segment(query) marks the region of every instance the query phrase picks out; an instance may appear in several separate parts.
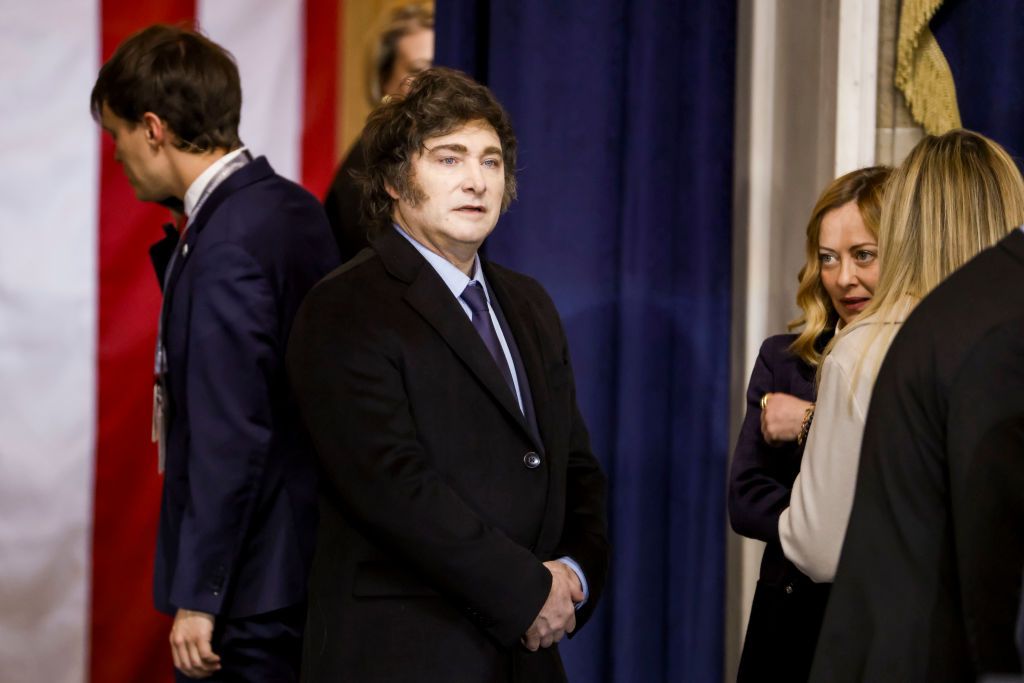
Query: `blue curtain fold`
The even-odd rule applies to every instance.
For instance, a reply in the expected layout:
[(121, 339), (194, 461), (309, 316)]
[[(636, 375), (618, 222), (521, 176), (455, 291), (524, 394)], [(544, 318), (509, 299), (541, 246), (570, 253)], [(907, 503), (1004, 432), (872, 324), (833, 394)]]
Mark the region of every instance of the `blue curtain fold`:
[(946, 0), (929, 24), (950, 66), (954, 79), (963, 126), (991, 137), (1004, 146), (1022, 167), (1024, 152), (1024, 80), (1021, 76), (1021, 65), (1024, 61), (1024, 0)]
[(570, 339), (579, 398), (598, 455), (609, 474), (613, 559), (609, 586), (595, 620), (562, 648), (571, 680), (587, 682), (721, 681), (723, 664), (725, 551), (725, 482), (727, 467), (736, 6), (719, 0), (640, 2), (597, 0), (437, 0), (437, 63), (462, 69), (490, 86), (510, 112), (520, 144), (519, 197), (485, 246), (489, 258), (540, 279), (558, 304)]

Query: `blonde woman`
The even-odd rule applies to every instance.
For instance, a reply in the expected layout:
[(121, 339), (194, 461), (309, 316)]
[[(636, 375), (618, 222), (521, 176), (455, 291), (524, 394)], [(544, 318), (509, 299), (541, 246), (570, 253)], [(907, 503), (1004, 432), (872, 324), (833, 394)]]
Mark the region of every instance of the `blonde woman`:
[(774, 335), (763, 342), (748, 388), (748, 410), (732, 460), (728, 500), (731, 523), (736, 533), (767, 542), (738, 674), (738, 681), (806, 680), (828, 594), (828, 586), (817, 586), (784, 558), (778, 536), (778, 515), (788, 504), (790, 489), (800, 467), (802, 447), (801, 429), (814, 405), (814, 378), (822, 351), (837, 327), (850, 322), (870, 300), (878, 279), (877, 234), (884, 185), (891, 168), (873, 167), (851, 172), (829, 183), (816, 203), (806, 229), (806, 262), (800, 273), (797, 300), (802, 315), (789, 326), (800, 334)]
[(940, 136), (928, 136), (917, 145), (891, 178), (884, 202), (879, 237), (879, 254), (883, 264), (877, 289), (860, 318), (843, 329), (832, 341), (820, 370), (816, 414), (808, 436), (801, 471), (794, 483), (790, 506), (779, 515), (779, 535), (785, 556), (816, 582), (833, 581), (852, 505), (865, 418), (876, 374), (890, 343), (915, 305), (941, 281), (985, 248), (993, 245), (1024, 219), (1024, 184), (1014, 162), (999, 145), (976, 133), (957, 129)]

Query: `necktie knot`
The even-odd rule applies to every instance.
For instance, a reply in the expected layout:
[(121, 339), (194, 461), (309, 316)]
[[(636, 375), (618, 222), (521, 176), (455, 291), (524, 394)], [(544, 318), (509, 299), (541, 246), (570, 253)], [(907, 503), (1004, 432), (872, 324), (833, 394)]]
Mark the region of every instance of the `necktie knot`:
[(466, 287), (461, 295), (461, 297), (466, 303), (474, 314), (474, 320), (477, 313), (487, 313), (488, 306), (485, 294), (480, 283), (472, 280)]

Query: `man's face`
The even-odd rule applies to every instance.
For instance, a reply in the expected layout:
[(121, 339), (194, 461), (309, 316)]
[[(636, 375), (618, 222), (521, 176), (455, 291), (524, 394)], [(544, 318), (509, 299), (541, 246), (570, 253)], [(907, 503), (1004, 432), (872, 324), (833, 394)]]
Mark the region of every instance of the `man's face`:
[(413, 197), (397, 197), (394, 212), (395, 220), (416, 240), (453, 262), (451, 255), (465, 256), (474, 254), (493, 229), (500, 215), (505, 183), (501, 144), (493, 127), (483, 121), (471, 121), (445, 135), (426, 139), (422, 151), (413, 158), (410, 182)]
[(401, 37), (397, 42), (394, 66), (388, 79), (383, 85), (382, 94), (387, 95), (407, 94), (411, 84), (411, 77), (431, 67), (434, 55), (434, 31), (430, 29), (421, 29)]
[(167, 175), (166, 162), (160, 145), (154, 143), (152, 132), (146, 122), (133, 123), (116, 116), (104, 102), (101, 113), (101, 125), (111, 136), (115, 145), (115, 160), (120, 163), (138, 199), (144, 201), (158, 201), (170, 196), (169, 184), (166, 180)]

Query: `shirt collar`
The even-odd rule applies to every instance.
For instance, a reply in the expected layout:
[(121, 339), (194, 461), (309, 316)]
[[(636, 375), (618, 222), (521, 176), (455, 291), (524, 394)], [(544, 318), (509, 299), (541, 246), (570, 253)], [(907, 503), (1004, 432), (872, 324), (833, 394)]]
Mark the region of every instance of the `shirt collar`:
[(202, 196), (207, 186), (216, 175), (228, 164), (237, 157), (246, 152), (247, 147), (243, 146), (226, 154), (213, 163), (196, 178), (186, 191), (183, 201), (185, 215), (191, 216), (199, 200)]
[(393, 223), (393, 228), (408, 241), (426, 260), (438, 274), (455, 297), (459, 298), (468, 284), (472, 281), (478, 281), (482, 286), (489, 302), (488, 290), (481, 266), (479, 256), (474, 257), (473, 274), (471, 279), (453, 264), (441, 256), (430, 250), (412, 237), (397, 225)]

